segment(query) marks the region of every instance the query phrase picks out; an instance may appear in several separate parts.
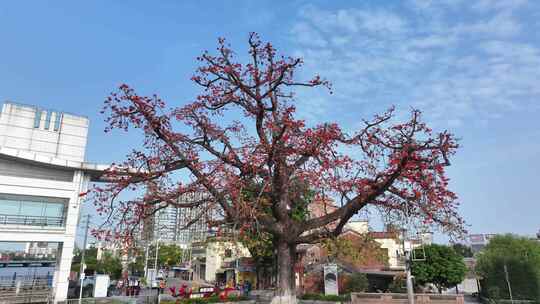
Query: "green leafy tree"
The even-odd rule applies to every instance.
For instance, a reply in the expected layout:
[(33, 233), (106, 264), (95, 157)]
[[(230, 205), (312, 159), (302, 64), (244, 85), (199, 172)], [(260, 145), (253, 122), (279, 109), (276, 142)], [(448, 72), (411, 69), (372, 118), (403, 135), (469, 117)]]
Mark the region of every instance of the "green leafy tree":
[[(85, 273), (88, 275), (92, 275), (96, 271), (97, 259), (97, 248), (91, 247), (85, 250), (85, 262), (86, 266)], [(71, 270), (78, 272), (80, 271), (80, 267), (82, 256), (82, 250), (76, 248), (74, 251), (74, 257), (72, 263)]]
[(425, 252), (426, 258), (422, 261), (415, 261), (412, 265), (412, 273), (415, 277), (416, 283), (422, 285), (430, 283), (435, 285), (440, 294), (444, 288), (449, 288), (455, 286), (463, 281), (467, 272), (467, 268), (461, 256), (455, 252), (453, 248), (442, 245), (433, 244), (431, 245), (425, 246)]
[(343, 291), (346, 293), (357, 292), (362, 292), (367, 290), (369, 286), (369, 283), (366, 275), (362, 273), (354, 273), (350, 277), (349, 276), (345, 282), (345, 287)]
[(100, 260), (98, 260), (95, 266), (96, 273), (101, 274), (108, 274), (111, 279), (120, 279), (122, 271), (122, 266), (120, 258), (116, 256), (109, 252), (104, 252)]
[[(120, 258), (112, 253), (106, 251), (102, 253), (101, 259), (97, 260), (97, 256), (98, 248), (92, 247), (85, 250), (85, 261), (86, 267), (85, 272), (87, 275), (100, 274), (107, 274), (113, 279), (117, 279), (121, 277), (122, 267)], [(80, 265), (82, 257), (82, 251), (76, 248), (74, 252), (74, 256), (71, 268), (72, 271), (80, 272)]]
[(540, 245), (537, 241), (508, 234), (495, 236), (478, 256), (476, 268), (476, 272), (481, 278), (481, 282), (482, 290), (485, 296), (496, 299), (500, 298), (505, 299), (510, 299), (508, 285), (504, 268), (506, 267), (512, 291), (512, 295), (514, 299), (521, 299), (540, 300)]
[(179, 246), (172, 244), (168, 245), (160, 244), (158, 251), (158, 258), (160, 266), (171, 267), (176, 266), (180, 264), (182, 260), (183, 251)]
[[(165, 267), (170, 267), (177, 266), (181, 263), (183, 254), (183, 250), (179, 246), (172, 244), (164, 244), (160, 243), (158, 250), (158, 268)], [(134, 258), (129, 264), (128, 267), (133, 274), (140, 274), (144, 273), (144, 261), (146, 253), (144, 248), (132, 248), (131, 256)], [(156, 249), (155, 243), (149, 246), (148, 255), (148, 268), (154, 268), (154, 260)]]
[(473, 257), (473, 253), (471, 248), (470, 247), (460, 243), (455, 243), (457, 244), (453, 244), (452, 247), (456, 253), (460, 255), (465, 258)]

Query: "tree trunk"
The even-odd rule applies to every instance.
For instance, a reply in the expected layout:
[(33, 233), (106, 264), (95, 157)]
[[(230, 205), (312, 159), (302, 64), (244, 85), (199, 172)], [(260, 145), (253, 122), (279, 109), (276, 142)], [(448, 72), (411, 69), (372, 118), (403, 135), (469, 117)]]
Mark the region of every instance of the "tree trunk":
[(278, 272), (277, 293), (272, 300), (272, 304), (292, 304), (296, 303), (295, 282), (295, 274), (294, 270), (296, 254), (296, 246), (283, 241), (277, 241), (277, 252)]

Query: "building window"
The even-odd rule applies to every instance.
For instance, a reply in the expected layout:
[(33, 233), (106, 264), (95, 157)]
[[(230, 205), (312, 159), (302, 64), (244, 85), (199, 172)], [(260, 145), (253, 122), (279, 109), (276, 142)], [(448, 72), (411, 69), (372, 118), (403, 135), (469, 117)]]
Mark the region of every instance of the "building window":
[(62, 122), (63, 115), (62, 113), (56, 112), (54, 126), (54, 131), (58, 131), (60, 128), (61, 120)]
[(64, 199), (44, 197), (39, 197), (19, 195), (0, 194), (0, 224), (34, 225), (47, 226), (64, 226), (64, 215), (68, 200)]
[(38, 128), (40, 127), (41, 117), (42, 111), (38, 108), (36, 108), (36, 112), (34, 120), (34, 128)]
[(50, 126), (51, 119), (52, 113), (52, 111), (46, 111), (45, 125), (44, 128), (45, 130), (49, 130)]
[(232, 257), (232, 250), (230, 249), (225, 249), (224, 255), (227, 259), (228, 258)]

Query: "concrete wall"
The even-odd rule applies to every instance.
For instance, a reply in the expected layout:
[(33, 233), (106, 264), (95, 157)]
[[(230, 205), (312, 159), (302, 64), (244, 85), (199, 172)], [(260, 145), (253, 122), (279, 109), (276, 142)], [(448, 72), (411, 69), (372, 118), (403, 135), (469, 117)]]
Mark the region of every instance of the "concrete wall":
[[(352, 304), (407, 304), (408, 302), (407, 294), (389, 293), (384, 294), (372, 293), (351, 293), (351, 300)], [(415, 294), (415, 304), (464, 304), (464, 299), (463, 295), (452, 295), (430, 294)]]
[(387, 238), (383, 239), (375, 239), (375, 241), (379, 243), (381, 247), (388, 250), (388, 266), (392, 269), (398, 269), (403, 267), (403, 262), (402, 264), (400, 260), (398, 254), (403, 254), (403, 248), (401, 244), (396, 240), (394, 239)]
[(356, 232), (361, 234), (368, 233), (369, 231), (369, 222), (367, 221), (351, 221), (347, 223), (345, 227), (347, 230), (347, 228), (352, 230)]
[(26, 151), (30, 151), (35, 152), (41, 155), (82, 162), (85, 158), (85, 150), (87, 139), (89, 120), (85, 117), (73, 115), (56, 111), (39, 109), (37, 107), (12, 103), (4, 103), (0, 117), (0, 147), (6, 147)]

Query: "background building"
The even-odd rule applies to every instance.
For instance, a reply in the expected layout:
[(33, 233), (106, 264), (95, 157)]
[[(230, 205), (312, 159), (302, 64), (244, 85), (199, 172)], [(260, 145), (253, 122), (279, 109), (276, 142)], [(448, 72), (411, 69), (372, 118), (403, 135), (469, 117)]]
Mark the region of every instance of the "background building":
[(468, 236), (468, 240), (472, 251), (474, 252), (472, 253), (476, 253), (480, 251), (488, 244), (490, 240), (496, 234), (472, 234)]
[(52, 257), (56, 255), (57, 247), (56, 249), (56, 244), (50, 244), (46, 242), (27, 242), (25, 248), (25, 254), (32, 257), (39, 258)]
[[(212, 209), (206, 203), (199, 206), (191, 208), (185, 208), (173, 206), (168, 206), (156, 212), (155, 216), (146, 220), (142, 231), (150, 241), (158, 240), (162, 243), (169, 244), (175, 244), (184, 249), (189, 248), (192, 243), (205, 241), (208, 235), (208, 221), (214, 217)], [(177, 200), (182, 204), (204, 200), (204, 195), (201, 193), (191, 193), (182, 196)]]

